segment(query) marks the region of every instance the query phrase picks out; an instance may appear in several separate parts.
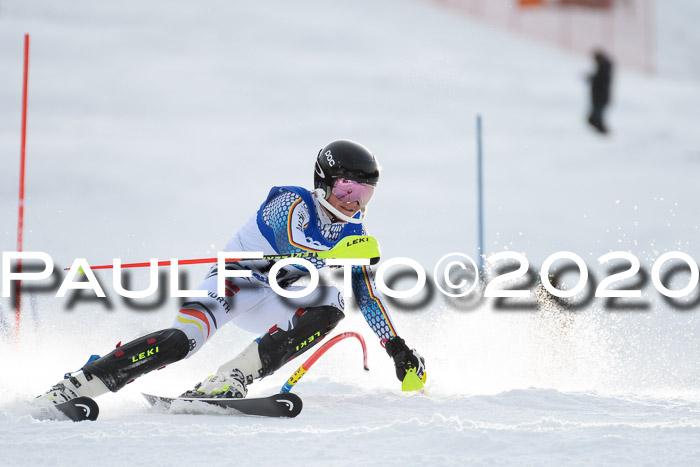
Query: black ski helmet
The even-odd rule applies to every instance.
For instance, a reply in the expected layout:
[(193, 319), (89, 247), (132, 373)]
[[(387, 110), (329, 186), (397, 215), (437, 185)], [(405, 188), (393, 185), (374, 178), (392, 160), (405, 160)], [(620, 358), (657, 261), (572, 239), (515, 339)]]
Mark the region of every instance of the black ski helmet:
[(315, 165), (314, 182), (315, 189), (324, 189), (326, 200), (330, 194), (336, 178), (344, 178), (376, 186), (379, 179), (380, 168), (374, 155), (369, 149), (359, 143), (348, 140), (337, 140), (328, 144), (319, 151)]

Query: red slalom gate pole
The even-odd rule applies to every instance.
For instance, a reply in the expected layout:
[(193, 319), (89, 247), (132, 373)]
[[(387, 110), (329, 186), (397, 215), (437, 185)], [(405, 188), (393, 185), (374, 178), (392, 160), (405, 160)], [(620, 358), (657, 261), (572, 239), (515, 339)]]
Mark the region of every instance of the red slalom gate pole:
[[(20, 167), (19, 194), (18, 229), (17, 234), (17, 252), (23, 251), (24, 203), (25, 187), (25, 167), (26, 145), (27, 113), (28, 89), (29, 53), (29, 34), (25, 34), (24, 39), (24, 63), (23, 86), (22, 109), (21, 144)], [(18, 339), (20, 331), (21, 301), (21, 281), (17, 280), (15, 288), (16, 307), (15, 314), (15, 339)], [(17, 272), (21, 274), (22, 268), (21, 259), (17, 259)]]
[(308, 359), (302, 364), (281, 388), (280, 393), (289, 392), (292, 388), (319, 358), (336, 343), (347, 338), (354, 337), (358, 339), (362, 347), (363, 355), (363, 366), (365, 370), (369, 370), (367, 362), (367, 351), (365, 342), (363, 338), (360, 334), (353, 332), (345, 332), (337, 335), (323, 345)]

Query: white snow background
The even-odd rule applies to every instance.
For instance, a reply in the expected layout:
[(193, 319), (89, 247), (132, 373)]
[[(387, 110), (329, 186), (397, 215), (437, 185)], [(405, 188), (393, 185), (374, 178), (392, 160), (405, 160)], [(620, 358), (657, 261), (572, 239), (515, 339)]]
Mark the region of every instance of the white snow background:
[[(476, 258), (475, 114), (484, 117), (486, 253), (510, 250), (525, 254), (536, 271), (551, 253), (566, 249), (583, 257), (598, 282), (610, 272), (596, 258), (615, 249), (634, 252), (647, 272), (662, 252), (678, 250), (700, 259), (698, 175), (700, 168), (700, 69), (697, 62), (697, 1), (657, 1), (659, 72), (654, 76), (616, 69), (609, 137), (600, 138), (585, 125), (589, 60), (491, 28), (427, 0), (384, 0), (268, 2), (158, 0), (117, 2), (26, 0), (1, 0), (0, 7), (0, 243), (3, 251), (15, 251), (16, 235), (23, 34), (31, 34), (25, 237), (24, 250), (49, 252), (59, 270), (81, 256), (92, 263), (213, 256), (258, 207), (273, 184), (311, 185), (313, 161), (319, 149), (332, 139), (351, 138), (372, 148), (384, 168), (366, 223), (380, 241), (383, 259), (408, 256), (421, 262), (431, 279), (434, 265), (447, 252), (462, 252)], [(149, 409), (139, 392), (178, 395), (241, 350), (254, 336), (228, 325), (195, 356), (98, 399), (102, 415), (94, 424), (39, 420), (30, 416), (27, 401), (85, 362), (91, 353), (106, 354), (119, 342), (169, 326), (178, 301), (147, 299), (128, 304), (111, 290), (111, 273), (99, 272), (109, 300), (56, 299), (54, 286), (37, 292), (34, 307), (25, 293), (21, 337), (15, 341), (10, 299), (2, 299), (0, 354), (0, 465), (233, 465), (237, 464), (420, 465), (687, 465), (700, 463), (700, 343), (695, 290), (684, 306), (671, 306), (647, 281), (642, 298), (620, 311), (598, 297), (574, 312), (501, 309), (490, 299), (472, 303), (434, 294), (411, 310), (394, 302), (392, 312), (399, 334), (426, 357), (429, 395), (402, 394), (391, 362), (354, 306), (337, 329), (359, 331), (368, 340), (370, 372), (362, 371), (359, 344), (345, 340), (329, 351), (296, 387), (306, 406), (297, 419), (170, 414)], [(306, 356), (250, 387), (251, 396), (274, 393)], [(194, 288), (207, 267), (188, 267), (187, 284)], [(132, 274), (135, 289), (146, 281), (146, 270)], [(685, 270), (673, 280), (676, 290), (689, 280)]]

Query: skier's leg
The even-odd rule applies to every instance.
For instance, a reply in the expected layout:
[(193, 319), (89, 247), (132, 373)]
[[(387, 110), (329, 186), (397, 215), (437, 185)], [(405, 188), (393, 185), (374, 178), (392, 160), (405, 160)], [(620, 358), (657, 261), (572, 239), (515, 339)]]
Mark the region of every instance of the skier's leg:
[(138, 338), (117, 348), (110, 353), (96, 360), (85, 365), (82, 369), (82, 376), (86, 379), (93, 376), (100, 380), (109, 391), (116, 392), (135, 379), (151, 371), (182, 359), (186, 356), (189, 350), (189, 345), (186, 335), (178, 329), (168, 328)]
[(290, 299), (282, 297), (267, 288), (256, 290), (257, 297), (260, 302), (257, 306), (237, 315), (234, 322), (244, 329), (265, 334), (256, 339), (232, 360), (221, 365), (214, 375), (207, 378), (192, 391), (188, 391), (185, 395), (205, 397), (244, 397), (247, 392), (247, 385), (274, 372), (286, 363), (315, 345), (327, 335), (344, 316), (342, 296), (335, 287), (318, 287), (312, 294), (301, 299)]
[(169, 328), (140, 337), (126, 344), (122, 345), (106, 355), (88, 363), (78, 372), (66, 374), (63, 380), (56, 384), (48, 391), (37, 398), (37, 404), (48, 403), (58, 404), (77, 397), (84, 396), (94, 398), (110, 391), (115, 392), (136, 378), (153, 370), (175, 362), (185, 357), (189, 349), (189, 344), (184, 333), (180, 330)]
[(225, 280), (225, 296), (219, 296), (217, 275), (211, 272), (198, 288), (207, 291), (207, 297), (187, 298), (178, 312), (172, 325), (174, 329), (179, 329), (185, 333), (190, 344), (190, 351), (186, 357), (189, 358), (211, 339), (218, 329), (248, 310), (257, 308), (267, 300), (274, 297), (272, 290), (259, 284), (252, 284), (244, 279), (233, 278)]
[[(208, 297), (188, 299), (178, 313), (178, 318), (173, 327), (152, 333), (138, 338), (118, 347), (108, 354), (88, 363), (78, 372), (66, 374), (63, 380), (53, 386), (50, 390), (36, 398), (36, 403), (40, 405), (47, 403), (57, 404), (81, 396), (94, 398), (110, 391), (116, 392), (133, 380), (153, 370), (181, 360), (191, 355), (213, 335), (215, 331), (232, 318), (234, 314), (226, 316), (231, 307), (230, 299), (233, 294), (227, 293), (225, 299), (219, 299), (216, 295), (216, 276), (213, 281), (209, 277), (198, 287), (208, 292)], [(192, 330), (205, 329), (205, 325), (207, 330), (206, 335), (197, 333)], [(204, 319), (200, 324), (198, 318)], [(209, 322), (213, 323), (211, 330)]]

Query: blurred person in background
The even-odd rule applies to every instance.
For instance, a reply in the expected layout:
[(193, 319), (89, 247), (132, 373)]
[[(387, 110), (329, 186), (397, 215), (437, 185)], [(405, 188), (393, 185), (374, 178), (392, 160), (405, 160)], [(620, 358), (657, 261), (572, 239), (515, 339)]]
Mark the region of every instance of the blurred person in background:
[(602, 134), (608, 133), (608, 128), (604, 121), (604, 112), (610, 100), (610, 89), (612, 78), (613, 65), (611, 59), (601, 50), (597, 50), (593, 52), (596, 63), (596, 70), (594, 74), (588, 76), (588, 82), (590, 83), (591, 101), (591, 108), (588, 120), (589, 124)]

